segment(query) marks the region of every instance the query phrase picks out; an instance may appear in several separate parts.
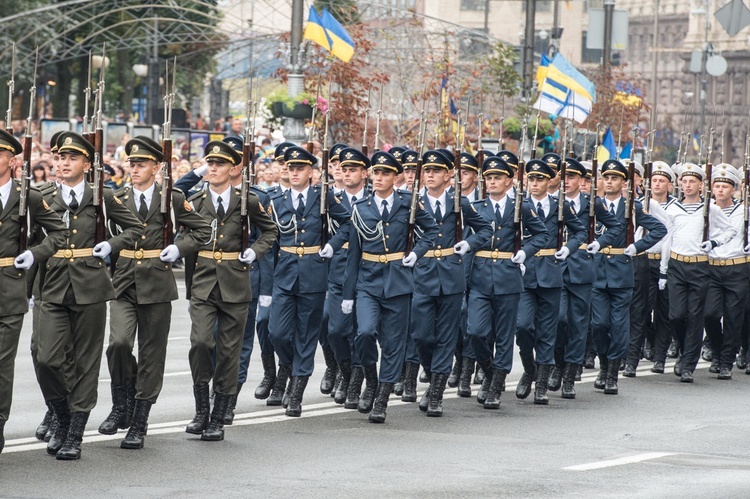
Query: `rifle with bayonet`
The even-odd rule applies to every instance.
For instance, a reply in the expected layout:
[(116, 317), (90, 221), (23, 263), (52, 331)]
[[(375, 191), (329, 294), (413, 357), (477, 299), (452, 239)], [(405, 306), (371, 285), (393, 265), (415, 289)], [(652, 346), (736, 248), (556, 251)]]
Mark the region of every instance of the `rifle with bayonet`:
[(367, 103), (364, 114), (364, 126), (362, 138), (362, 145), (361, 150), (364, 155), (368, 156), (367, 134), (368, 126), (369, 115), (371, 100), (372, 84), (369, 85)]
[(163, 159), (161, 167), (162, 185), (160, 211), (163, 216), (162, 227), (162, 239), (164, 248), (170, 245), (174, 244), (174, 227), (172, 205), (171, 207), (173, 186), (171, 165), (172, 149), (173, 145), (171, 135), (172, 112), (176, 90), (176, 58), (175, 56), (172, 74), (172, 83), (170, 91), (169, 70), (168, 60), (165, 65), (165, 83), (163, 139), (162, 143)]
[(481, 111), (478, 115), (479, 131), (478, 129), (477, 148), (478, 174), (477, 182), (478, 194), (478, 199), (484, 199), (486, 195), (485, 188), (485, 184), (482, 172), (484, 157), (484, 153), (482, 141), (483, 135), (484, 114)]
[[(456, 244), (463, 240), (463, 223), (461, 211), (461, 199), (462, 195), (461, 174), (460, 175), (461, 166), (462, 140), (460, 139), (461, 131), (461, 111), (459, 107), (457, 114), (457, 122), (456, 145), (454, 157), (454, 204), (453, 209), (455, 217), (455, 240)], [(467, 106), (467, 118), (469, 109)]]
[(379, 146), (380, 134), (380, 128), (382, 113), (382, 107), (383, 87), (382, 83), (379, 94), (379, 99), (378, 108), (376, 114), (377, 114), (376, 129), (374, 140), (374, 152), (378, 152), (380, 150)]
[(417, 160), (411, 194), (410, 207), (408, 223), (406, 249), (405, 254), (409, 256), (414, 246), (415, 240), (416, 220), (421, 176), (423, 163), (422, 154), (424, 146), (424, 137), (426, 133), (426, 127), (425, 112), (424, 107), (420, 114), (420, 124), (418, 137)]
[(599, 145), (599, 139), (600, 123), (597, 122), (595, 132), (595, 145), (594, 152), (592, 156), (592, 176), (590, 193), (589, 214), (588, 241), (590, 243), (596, 239), (596, 210), (598, 173), (598, 162), (597, 153)]
[(532, 149), (531, 150), (531, 159), (535, 159), (537, 152), (537, 140), (539, 127), (540, 115), (541, 111), (539, 108), (538, 110), (536, 118), (534, 135), (533, 140), (531, 145)]
[(655, 137), (655, 131), (652, 131), (647, 134), (646, 159), (644, 167), (643, 190), (644, 190), (643, 205), (643, 210), (648, 211), (650, 207), (651, 189), (651, 177), (653, 166), (653, 149)]
[(307, 151), (312, 155), (314, 150), (314, 145), (313, 141), (315, 136), (315, 127), (316, 113), (320, 96), (321, 84), (321, 79), (319, 75), (318, 81), (315, 100), (312, 111), (312, 116), (311, 123), (308, 140), (306, 147)]
[(566, 179), (567, 163), (566, 159), (568, 143), (567, 139), (568, 133), (568, 127), (565, 126), (563, 141), (563, 146), (559, 172), (560, 178), (560, 183), (558, 193), (557, 233), (557, 249), (561, 250), (565, 242), (565, 226), (564, 214), (566, 186)]
[(635, 199), (635, 165), (631, 158), (628, 161), (628, 184), (625, 210), (626, 226), (626, 247), (634, 243), (635, 227), (634, 213)]
[(321, 247), (325, 246), (328, 242), (329, 230), (328, 203), (329, 187), (329, 160), (328, 137), (329, 118), (332, 104), (331, 93), (331, 84), (329, 81), (328, 96), (328, 108), (325, 113), (323, 146), (322, 153), (321, 178), (320, 210), (321, 228)]
[(9, 134), (13, 135), (12, 120), (12, 106), (14, 90), (14, 86), (15, 84), (14, 79), (16, 63), (16, 59), (15, 42), (13, 42), (12, 47), (12, 53), (11, 76), (7, 83), (8, 89), (8, 107), (6, 113), (6, 130)]
[(519, 148), (518, 161), (518, 167), (516, 174), (517, 183), (514, 204), (514, 254), (521, 250), (523, 237), (522, 216), (522, 205), (524, 201), (524, 179), (525, 167), (524, 154), (526, 138), (528, 130), (527, 125), (527, 118), (525, 118), (522, 127), (522, 141)]
[(253, 99), (253, 89), (252, 78), (249, 78), (249, 86), (248, 99), (246, 105), (246, 125), (244, 133), (243, 148), (241, 167), (240, 209), (241, 217), (241, 246), (243, 252), (249, 248), (249, 234), (250, 228), (248, 214), (248, 198), (249, 188), (255, 177), (254, 165), (255, 149), (255, 125), (258, 101)]
[(96, 128), (94, 134), (94, 159), (92, 167), (93, 171), (93, 204), (95, 208), (95, 242), (97, 244), (106, 240), (106, 219), (103, 196), (104, 186), (103, 157), (103, 103), (105, 91), (105, 69), (106, 65), (105, 50), (104, 44), (102, 50), (102, 62), (100, 70), (100, 78), (97, 88), (95, 119)]
[(37, 90), (36, 85), (38, 62), (38, 46), (36, 49), (34, 72), (30, 94), (29, 115), (27, 119), (26, 130), (23, 147), (23, 158), (19, 202), (19, 222), (20, 226), (18, 243), (19, 247), (19, 255), (27, 250), (29, 239), (30, 216), (28, 208), (28, 203), (32, 178), (31, 159), (33, 140), (31, 128), (34, 117), (34, 104), (36, 100), (36, 94)]
[(703, 216), (704, 220), (703, 227), (703, 241), (707, 241), (709, 238), (710, 227), (709, 226), (709, 209), (711, 198), (711, 184), (712, 166), (711, 162), (712, 148), (714, 137), (714, 127), (712, 126), (709, 132), (709, 141), (707, 145), (706, 164), (705, 178), (703, 188)]

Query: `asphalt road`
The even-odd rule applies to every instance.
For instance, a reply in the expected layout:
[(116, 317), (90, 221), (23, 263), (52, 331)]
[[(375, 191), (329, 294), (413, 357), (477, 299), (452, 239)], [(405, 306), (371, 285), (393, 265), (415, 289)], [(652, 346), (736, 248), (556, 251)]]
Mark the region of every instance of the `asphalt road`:
[(498, 411), (486, 411), (472, 399), (457, 399), (454, 389), (447, 390), (443, 418), (427, 418), (416, 406), (391, 399), (385, 425), (370, 424), (365, 415), (343, 409), (317, 390), (324, 366), (321, 353), (303, 401), (303, 418), (286, 418), (281, 408), (271, 408), (251, 397), (262, 371), (256, 351), (251, 362), (250, 382), (241, 395), (235, 425), (227, 428), (224, 442), (203, 442), (183, 430), (194, 411), (187, 355), (189, 323), (185, 300), (175, 302), (164, 390), (152, 411), (145, 449), (136, 452), (119, 449), (124, 432), (110, 438), (95, 431), (110, 409), (109, 382), (105, 359), (102, 365), (99, 404), (91, 414), (80, 462), (58, 462), (32, 436), (45, 408), (32, 369), (29, 352), (30, 316), (24, 326), (18, 358), (13, 409), (6, 430), (6, 449), (0, 456), (0, 497), (8, 497), (236, 497), (405, 497), (743, 497), (750, 479), (750, 458), (744, 445), (750, 440), (747, 412), (750, 377), (735, 370), (733, 381), (719, 381), (701, 364), (694, 385), (681, 384), (673, 374), (655, 375), (647, 371), (651, 363), (642, 363), (637, 378), (620, 380), (620, 396), (607, 396), (592, 387), (595, 371), (585, 371), (576, 400), (564, 400), (552, 392), (549, 406), (534, 406), (530, 399), (519, 401), (512, 393), (522, 366), (517, 362)]

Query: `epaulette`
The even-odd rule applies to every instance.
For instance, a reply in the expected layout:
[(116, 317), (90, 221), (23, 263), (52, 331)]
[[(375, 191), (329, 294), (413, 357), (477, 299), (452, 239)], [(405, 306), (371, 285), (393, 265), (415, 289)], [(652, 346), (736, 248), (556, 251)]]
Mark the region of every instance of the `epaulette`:
[(286, 191), (280, 190), (273, 194), (270, 194), (269, 192), (270, 199), (273, 200), (283, 197)]
[(199, 191), (191, 195), (188, 199), (188, 201), (192, 202), (192, 201), (207, 197), (209, 195), (205, 192), (203, 191)]
[(366, 194), (368, 195), (361, 197), (363, 198), (358, 199), (354, 202), (354, 206), (355, 205), (361, 204), (371, 199), (371, 194)]
[(120, 197), (127, 195), (130, 191), (130, 187), (128, 186), (126, 186), (115, 191), (114, 194), (115, 196)]

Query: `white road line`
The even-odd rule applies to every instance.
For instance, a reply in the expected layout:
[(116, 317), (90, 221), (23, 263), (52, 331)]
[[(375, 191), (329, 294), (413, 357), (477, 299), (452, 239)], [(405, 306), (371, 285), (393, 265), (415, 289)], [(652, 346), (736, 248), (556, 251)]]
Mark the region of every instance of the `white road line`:
[(614, 459), (589, 463), (561, 468), (564, 470), (579, 471), (586, 471), (637, 463), (649, 460), (659, 459), (663, 457), (675, 455), (677, 453), (663, 452), (653, 452), (649, 453), (645, 453)]

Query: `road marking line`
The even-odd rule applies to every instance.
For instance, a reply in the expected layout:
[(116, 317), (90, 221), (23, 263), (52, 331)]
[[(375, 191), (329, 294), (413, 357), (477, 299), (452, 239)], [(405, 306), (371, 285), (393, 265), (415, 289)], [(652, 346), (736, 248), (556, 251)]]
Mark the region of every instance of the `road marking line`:
[(676, 455), (676, 453), (666, 452), (651, 452), (609, 460), (601, 461), (566, 467), (562, 468), (563, 470), (580, 471), (586, 471), (637, 463), (649, 460), (657, 459), (668, 456)]

